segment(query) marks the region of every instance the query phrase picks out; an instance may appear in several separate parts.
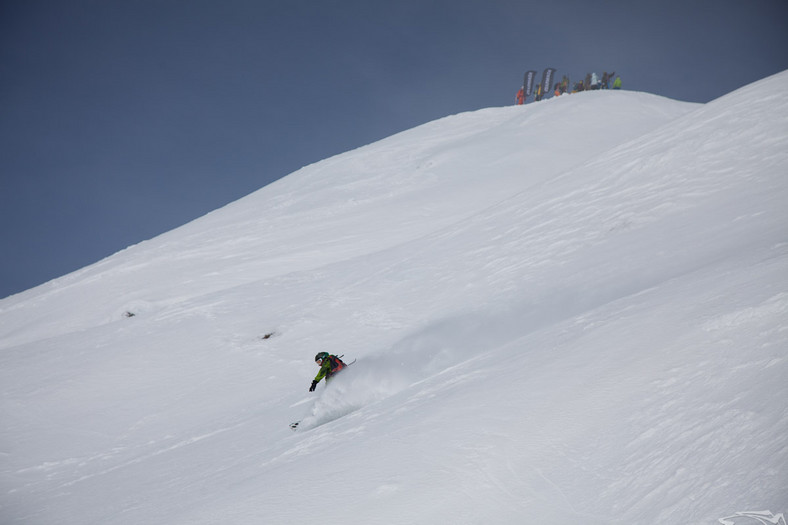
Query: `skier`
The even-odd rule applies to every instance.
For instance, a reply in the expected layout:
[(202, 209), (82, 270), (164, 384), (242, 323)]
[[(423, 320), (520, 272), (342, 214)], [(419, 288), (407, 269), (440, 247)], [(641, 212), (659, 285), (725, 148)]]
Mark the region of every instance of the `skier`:
[(523, 105), (525, 100), (524, 89), (522, 86), (517, 93), (516, 96), (516, 105)]
[(324, 377), (328, 383), (332, 376), (344, 368), (347, 365), (338, 357), (325, 352), (319, 352), (315, 357), (315, 363), (321, 367), (310, 387), (309, 390), (311, 392), (315, 391), (317, 385)]
[(621, 81), (620, 76), (617, 76), (613, 84), (613, 89), (616, 90), (621, 89), (622, 84)]

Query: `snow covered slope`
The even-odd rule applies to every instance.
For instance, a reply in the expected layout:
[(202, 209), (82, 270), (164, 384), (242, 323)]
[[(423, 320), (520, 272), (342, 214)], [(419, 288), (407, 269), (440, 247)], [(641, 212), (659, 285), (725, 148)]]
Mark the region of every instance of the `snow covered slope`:
[[(702, 106), (631, 92), (588, 92), (524, 106), (489, 109), (442, 119), (302, 169), (210, 215), (40, 287), (0, 301), (0, 513), (3, 523), (141, 524), (378, 523), (710, 523), (744, 510), (788, 511), (788, 385), (788, 211), (788, 73), (781, 73)], [(318, 350), (359, 359), (330, 385), (308, 394)], [(287, 428), (293, 420), (303, 420), (298, 433)]]

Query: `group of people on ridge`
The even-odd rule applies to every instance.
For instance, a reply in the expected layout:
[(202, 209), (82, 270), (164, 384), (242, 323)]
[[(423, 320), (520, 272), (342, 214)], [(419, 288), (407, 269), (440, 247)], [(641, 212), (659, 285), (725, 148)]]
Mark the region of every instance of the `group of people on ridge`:
[[(621, 89), (621, 81), (620, 76), (616, 76), (615, 72), (609, 73), (605, 71), (600, 79), (595, 72), (593, 73), (588, 73), (583, 81), (579, 82), (574, 85), (572, 93), (589, 90), (610, 89), (610, 85), (612, 80), (612, 89)], [(563, 78), (568, 82), (567, 76)], [(614, 75), (616, 79), (613, 80)]]
[[(572, 86), (570, 92), (570, 80), (565, 74), (560, 82), (555, 83), (553, 91), (554, 96), (559, 96), (570, 93), (576, 93), (589, 90), (610, 89), (612, 84), (612, 89), (621, 89), (621, 80), (620, 76), (616, 76), (614, 71), (613, 73), (604, 72), (601, 78), (595, 73), (588, 73), (583, 80), (576, 83)], [(534, 88), (535, 101), (540, 101), (547, 94), (547, 90), (539, 83)], [(521, 105), (525, 103), (526, 96), (525, 87), (521, 87), (516, 95), (516, 104)]]

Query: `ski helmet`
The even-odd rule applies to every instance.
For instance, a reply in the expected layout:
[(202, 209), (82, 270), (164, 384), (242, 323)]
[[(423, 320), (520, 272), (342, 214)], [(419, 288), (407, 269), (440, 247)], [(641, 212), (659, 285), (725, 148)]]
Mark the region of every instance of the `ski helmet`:
[(323, 360), (329, 357), (329, 354), (326, 352), (319, 352), (315, 357), (315, 361)]

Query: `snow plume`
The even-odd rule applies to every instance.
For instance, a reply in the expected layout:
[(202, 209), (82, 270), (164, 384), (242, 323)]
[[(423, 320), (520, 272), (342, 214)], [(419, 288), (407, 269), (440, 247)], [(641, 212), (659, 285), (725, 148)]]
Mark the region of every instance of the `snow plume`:
[(299, 423), (299, 430), (305, 430), (325, 424), (374, 403), (399, 393), (428, 379), (451, 370), (455, 373), (474, 370), (488, 360), (501, 360), (500, 356), (492, 356), (493, 351), (530, 333), (572, 317), (596, 302), (592, 299), (585, 303), (574, 296), (566, 296), (556, 293), (551, 296), (514, 304), (504, 310), (492, 308), (486, 311), (473, 311), (450, 318), (436, 320), (406, 336), (389, 347), (365, 357), (335, 376), (320, 393), (307, 416)]
[(337, 419), (363, 407), (394, 395), (423, 380), (455, 366), (474, 367), (472, 360), (483, 359), (486, 351), (518, 336), (517, 319), (497, 317), (488, 318), (483, 312), (435, 322), (406, 337), (382, 352), (371, 355), (350, 366), (334, 377), (321, 393), (319, 398), (314, 404), (309, 415), (300, 422), (299, 429), (309, 429)]

